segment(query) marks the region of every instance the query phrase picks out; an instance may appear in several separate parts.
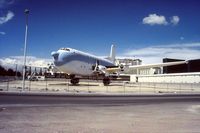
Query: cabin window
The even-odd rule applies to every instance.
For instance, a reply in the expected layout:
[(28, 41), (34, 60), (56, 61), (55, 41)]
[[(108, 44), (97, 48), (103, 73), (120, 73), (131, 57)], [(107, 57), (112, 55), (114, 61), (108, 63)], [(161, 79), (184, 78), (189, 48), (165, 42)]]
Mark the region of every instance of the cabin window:
[(60, 50), (70, 51), (70, 49), (66, 48), (61, 48)]

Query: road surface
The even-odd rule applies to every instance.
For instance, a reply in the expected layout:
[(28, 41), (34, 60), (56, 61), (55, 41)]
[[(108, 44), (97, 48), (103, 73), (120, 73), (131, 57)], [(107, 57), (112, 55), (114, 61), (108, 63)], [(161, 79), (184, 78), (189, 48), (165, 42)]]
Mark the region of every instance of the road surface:
[(130, 96), (118, 95), (86, 95), (69, 95), (37, 94), (16, 94), (14, 93), (10, 94), (0, 93), (0, 132), (3, 133), (45, 133), (94, 133), (135, 133), (166, 133), (170, 132), (181, 133), (186, 133), (190, 132), (197, 133), (200, 131), (200, 95), (135, 95)]

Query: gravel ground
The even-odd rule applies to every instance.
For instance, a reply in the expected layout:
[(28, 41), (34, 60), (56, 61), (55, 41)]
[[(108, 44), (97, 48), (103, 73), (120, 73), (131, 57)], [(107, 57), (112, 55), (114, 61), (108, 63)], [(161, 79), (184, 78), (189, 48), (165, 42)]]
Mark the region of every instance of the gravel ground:
[(139, 133), (166, 133), (170, 132), (179, 133), (200, 133), (200, 102), (187, 102), (183, 103), (175, 102), (173, 103), (151, 104), (130, 105), (122, 104), (118, 104), (82, 105), (76, 104), (46, 105), (0, 105), (0, 133), (95, 133), (130, 133), (134, 132)]
[[(130, 84), (122, 82), (118, 82), (114, 81), (108, 86), (104, 86), (101, 81), (94, 81), (96, 80), (90, 81), (84, 81), (80, 82), (80, 84), (76, 86), (74, 86), (70, 84), (68, 79), (64, 80), (60, 80), (62, 81), (57, 80), (47, 81), (35, 81), (29, 82), (31, 81), (26, 81), (26, 91), (41, 92), (61, 92), (66, 93), (71, 92), (76, 93), (80, 93), (84, 92), (89, 93), (87, 92), (94, 93), (120, 93), (145, 94), (149, 94), (168, 93), (172, 93), (170, 94), (177, 93), (200, 93), (200, 85), (199, 83), (193, 84), (179, 84), (171, 83), (173, 84), (161, 83), (130, 83)], [(9, 91), (20, 91), (21, 89), (22, 81), (20, 80), (12, 80), (14, 81), (6, 82), (0, 82), (0, 90)]]

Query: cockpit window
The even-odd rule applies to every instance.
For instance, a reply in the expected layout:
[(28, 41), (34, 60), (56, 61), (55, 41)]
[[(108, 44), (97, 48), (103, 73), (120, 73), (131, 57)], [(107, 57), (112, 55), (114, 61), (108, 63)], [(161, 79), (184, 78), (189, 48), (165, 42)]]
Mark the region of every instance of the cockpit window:
[(61, 48), (60, 50), (70, 51), (70, 49), (66, 48)]

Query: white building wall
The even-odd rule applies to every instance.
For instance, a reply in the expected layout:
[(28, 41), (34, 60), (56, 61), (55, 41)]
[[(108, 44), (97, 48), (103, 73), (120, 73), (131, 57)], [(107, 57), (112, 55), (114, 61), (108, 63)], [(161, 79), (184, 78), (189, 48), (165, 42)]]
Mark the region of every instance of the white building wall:
[(130, 81), (133, 82), (147, 82), (164, 83), (200, 83), (200, 72), (196, 73), (185, 73), (169, 74), (165, 74), (149, 75), (131, 75), (130, 77)]

